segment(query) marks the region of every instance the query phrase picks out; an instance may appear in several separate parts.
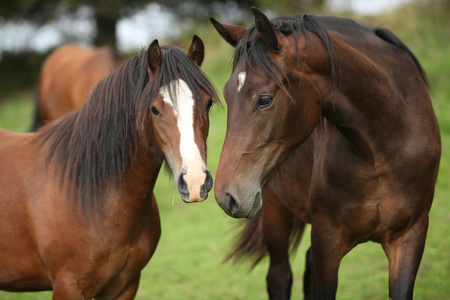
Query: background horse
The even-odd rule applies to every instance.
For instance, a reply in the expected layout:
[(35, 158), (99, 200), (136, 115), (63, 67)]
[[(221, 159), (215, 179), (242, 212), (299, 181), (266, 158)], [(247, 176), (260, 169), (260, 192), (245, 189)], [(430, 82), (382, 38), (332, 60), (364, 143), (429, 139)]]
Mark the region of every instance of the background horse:
[(35, 117), (33, 124), (32, 130), (35, 130), (47, 122), (59, 118), (83, 105), (92, 89), (104, 78), (108, 75), (119, 65), (121, 58), (113, 50), (108, 47), (96, 48), (90, 48), (77, 45), (65, 45), (55, 50), (45, 61), (42, 67), (40, 76)]
[(212, 187), (212, 178), (206, 167), (206, 142), (209, 126), (208, 109), (217, 98), (213, 85), (199, 68), (204, 58), (204, 43), (195, 35), (187, 55), (180, 49), (168, 46), (160, 48), (156, 39), (147, 50), (125, 62), (99, 84), (82, 107), (34, 133), (23, 134), (0, 130), (0, 270), (0, 289), (11, 291), (53, 290), (53, 299), (133, 299), (136, 293), (141, 271), (153, 254), (160, 236), (159, 214), (153, 190), (163, 159), (167, 160), (182, 198), (186, 202), (203, 201)]
[[(255, 26), (248, 29), (222, 24), (212, 19), (213, 24), (222, 37), (236, 48), (233, 65), (233, 73), (223, 89), (228, 106), (227, 131), (216, 177), (215, 193), (217, 202), (230, 217), (254, 217), (262, 208), (264, 187), (279, 184), (284, 189), (291, 189), (300, 193), (297, 205), (302, 206), (302, 197), (306, 194), (311, 225), (311, 249), (308, 256), (305, 291), (308, 298), (323, 299), (335, 299), (339, 265), (343, 256), (359, 243), (373, 241), (381, 244), (389, 260), (389, 294), (392, 299), (411, 299), (416, 276), (424, 249), (428, 225), (428, 217), (433, 198), (441, 151), (439, 128), (428, 92), (428, 82), (422, 68), (413, 53), (394, 35), (386, 29), (368, 27), (348, 19), (305, 15), (269, 20), (263, 13), (254, 8)], [(300, 182), (307, 176), (306, 189), (297, 190), (287, 185), (292, 181), (269, 181), (284, 162), (296, 164), (290, 176), (297, 176), (299, 170), (306, 172), (296, 179)], [(307, 140), (312, 150), (305, 153), (306, 163), (296, 163), (296, 149), (304, 145)], [(279, 199), (292, 214), (291, 207), (293, 197)]]

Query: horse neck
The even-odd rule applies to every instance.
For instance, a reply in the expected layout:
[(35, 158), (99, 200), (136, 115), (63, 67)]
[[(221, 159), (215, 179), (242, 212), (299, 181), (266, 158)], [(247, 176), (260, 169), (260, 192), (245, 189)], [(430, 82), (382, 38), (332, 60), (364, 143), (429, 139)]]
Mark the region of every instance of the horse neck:
[[(329, 93), (323, 99), (323, 116), (335, 126), (367, 162), (373, 165), (380, 156), (391, 151), (398, 151), (405, 142), (407, 136), (411, 137), (412, 126), (411, 119), (412, 114), (417, 113), (423, 105), (423, 98), (429, 97), (427, 89), (415, 65), (404, 67), (405, 61), (393, 60), (394, 66), (382, 65), (377, 57), (371, 58), (361, 51), (339, 38), (335, 38), (337, 53), (337, 87), (333, 88), (328, 86)], [(413, 73), (416, 79), (421, 81), (415, 87), (408, 90), (405, 81), (398, 77), (403, 72), (409, 76)], [(392, 53), (386, 52), (385, 55), (395, 55)], [(393, 71), (396, 67), (402, 70)], [(427, 109), (432, 111), (431, 105)]]
[(139, 145), (135, 155), (133, 156), (126, 169), (123, 185), (125, 192), (126, 198), (134, 203), (137, 203), (141, 201), (150, 199), (162, 164), (162, 158), (154, 147), (149, 148), (143, 145)]

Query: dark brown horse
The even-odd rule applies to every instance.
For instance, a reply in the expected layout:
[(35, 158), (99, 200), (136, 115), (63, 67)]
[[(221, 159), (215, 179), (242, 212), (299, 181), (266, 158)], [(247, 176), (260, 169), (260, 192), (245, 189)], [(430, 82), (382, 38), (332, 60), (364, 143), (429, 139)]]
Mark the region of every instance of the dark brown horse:
[(42, 67), (40, 77), (37, 99), (37, 104), (34, 123), (32, 129), (35, 130), (47, 122), (53, 120), (57, 119), (82, 106), (86, 100), (90, 92), (99, 82), (113, 71), (119, 64), (121, 60), (117, 54), (111, 49), (107, 47), (97, 48), (92, 48), (75, 45), (65, 45), (55, 50), (45, 61)]
[[(333, 299), (336, 294), (340, 261), (355, 245), (368, 241), (381, 243), (389, 261), (389, 291), (391, 299), (411, 299), (415, 280), (425, 245), (429, 212), (433, 198), (441, 150), (439, 127), (431, 104), (426, 76), (416, 57), (396, 36), (386, 29), (366, 25), (349, 19), (308, 15), (279, 18), (271, 21), (259, 10), (253, 9), (256, 24), (248, 29), (222, 24), (212, 19), (213, 24), (224, 39), (236, 47), (232, 74), (223, 90), (228, 106), (227, 132), (216, 177), (215, 193), (218, 204), (231, 216), (239, 218), (258, 216), (265, 227), (264, 236), (271, 258), (278, 261), (270, 267), (286, 270), (274, 280), (269, 270), (269, 292), (272, 298), (289, 298), (289, 263), (283, 253), (274, 258), (273, 254), (286, 248), (292, 219), (312, 223), (311, 244), (305, 277), (306, 298)], [(264, 196), (267, 201), (259, 216)]]
[(147, 50), (121, 64), (112, 74), (99, 83), (81, 108), (33, 133), (23, 134), (0, 129), (0, 289), (11, 291), (28, 291), (53, 290), (53, 299), (133, 299), (137, 291), (140, 273), (154, 252), (160, 236), (160, 221), (153, 190), (162, 163), (165, 159), (174, 175), (174, 180), (183, 200), (187, 202), (203, 201), (212, 187), (212, 178), (206, 167), (206, 140), (209, 128), (208, 109), (217, 98), (213, 86), (200, 68), (204, 55), (204, 45), (195, 35), (187, 56), (181, 49), (169, 46), (160, 47), (156, 39)]

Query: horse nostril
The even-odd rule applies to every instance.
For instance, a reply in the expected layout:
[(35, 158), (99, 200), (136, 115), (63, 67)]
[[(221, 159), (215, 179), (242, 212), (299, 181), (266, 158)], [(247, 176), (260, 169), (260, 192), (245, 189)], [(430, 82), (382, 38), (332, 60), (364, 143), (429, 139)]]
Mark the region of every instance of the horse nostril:
[(207, 194), (212, 188), (213, 186), (213, 179), (211, 174), (208, 169), (205, 172), (206, 176), (204, 184), (201, 186), (201, 190), (202, 192)]
[(181, 173), (178, 179), (177, 186), (177, 188), (180, 194), (181, 194), (188, 197), (189, 195), (189, 191), (188, 186), (185, 180), (184, 179), (184, 175), (185, 174)]
[(231, 194), (227, 192), (225, 196), (225, 206), (231, 216), (235, 217), (237, 213), (240, 209), (240, 207), (239, 203)]

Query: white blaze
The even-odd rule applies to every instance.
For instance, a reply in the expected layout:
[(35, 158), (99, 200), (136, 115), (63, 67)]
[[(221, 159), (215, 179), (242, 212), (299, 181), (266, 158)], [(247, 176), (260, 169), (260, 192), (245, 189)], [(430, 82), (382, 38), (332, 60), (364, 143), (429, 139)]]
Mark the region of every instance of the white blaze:
[(171, 106), (177, 119), (177, 125), (180, 135), (180, 143), (179, 147), (182, 160), (182, 171), (190, 193), (190, 199), (200, 199), (200, 186), (204, 184), (206, 176), (204, 172), (206, 168), (204, 164), (199, 150), (194, 138), (194, 102), (193, 95), (186, 82), (179, 78), (178, 80), (171, 82), (173, 94), (177, 96), (177, 105), (174, 105), (174, 100), (170, 97), (169, 88), (165, 86), (161, 88), (160, 93), (163, 97), (163, 101)]
[(238, 79), (238, 91), (239, 93), (242, 88), (245, 82), (246, 78), (246, 72), (244, 71), (240, 73), (239, 72)]

